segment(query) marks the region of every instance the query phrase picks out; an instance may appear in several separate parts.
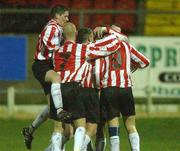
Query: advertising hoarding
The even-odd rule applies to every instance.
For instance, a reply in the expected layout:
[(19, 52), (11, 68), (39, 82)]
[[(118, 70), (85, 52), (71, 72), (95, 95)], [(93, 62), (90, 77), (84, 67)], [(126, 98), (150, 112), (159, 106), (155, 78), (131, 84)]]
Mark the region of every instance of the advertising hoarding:
[[(165, 96), (172, 97), (180, 97), (180, 38), (178, 37), (130, 37), (130, 43), (133, 45), (146, 56), (150, 59), (150, 65), (149, 67), (145, 69), (139, 70), (132, 74), (132, 77), (134, 85), (134, 95), (137, 96), (145, 96), (146, 94), (147, 87), (152, 89), (152, 96), (159, 97), (167, 97)], [(145, 91), (140, 91), (143, 90)]]

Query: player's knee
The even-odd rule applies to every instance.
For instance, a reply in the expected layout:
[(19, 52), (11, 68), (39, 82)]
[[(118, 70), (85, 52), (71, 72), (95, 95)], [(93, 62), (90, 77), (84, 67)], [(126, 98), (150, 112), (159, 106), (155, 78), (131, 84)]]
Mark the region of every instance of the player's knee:
[(54, 132), (57, 132), (62, 133), (63, 132), (62, 123), (60, 122), (55, 121), (54, 124)]
[(119, 117), (116, 117), (112, 119), (113, 120), (108, 121), (108, 125), (111, 127), (119, 127)]
[(97, 127), (89, 127), (88, 126), (87, 131), (86, 133), (90, 136), (92, 137), (96, 135), (97, 131)]
[(136, 130), (135, 121), (135, 116), (131, 116), (124, 118), (125, 125), (128, 132), (128, 133), (132, 133), (138, 131)]
[(82, 118), (74, 120), (74, 124), (75, 128), (80, 127), (86, 127), (86, 119), (85, 118)]
[(51, 70), (47, 72), (45, 76), (45, 80), (46, 82), (59, 83), (61, 82), (60, 75), (54, 71), (52, 70)]
[(60, 77), (58, 74), (54, 74), (52, 78), (52, 82), (55, 83), (60, 83), (61, 82)]
[(137, 131), (136, 128), (137, 127), (133, 124), (126, 124), (126, 128), (128, 132), (128, 133), (132, 133)]
[(70, 139), (73, 135), (73, 133), (69, 128), (65, 128), (64, 130), (64, 134), (66, 138)]

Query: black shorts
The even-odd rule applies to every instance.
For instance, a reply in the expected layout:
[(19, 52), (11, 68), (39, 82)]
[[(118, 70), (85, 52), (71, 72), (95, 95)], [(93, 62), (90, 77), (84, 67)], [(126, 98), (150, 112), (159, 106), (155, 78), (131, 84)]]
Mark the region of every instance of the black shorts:
[(50, 94), (51, 87), (51, 83), (49, 82), (45, 82), (45, 76), (47, 72), (47, 71), (52, 70), (53, 70), (53, 64), (51, 60), (42, 60), (44, 61), (39, 60), (35, 60), (32, 65), (32, 69), (34, 76), (40, 83), (44, 91), (45, 95)]
[[(70, 82), (68, 83), (63, 83), (61, 84), (61, 88), (63, 103), (63, 109), (64, 109), (70, 113), (72, 114), (72, 120), (75, 120), (81, 118), (85, 118), (85, 111), (84, 102), (79, 99), (79, 94), (82, 93), (82, 88), (79, 83), (74, 82)], [(57, 115), (56, 114), (56, 110), (54, 106), (52, 99), (51, 98), (50, 109), (50, 116), (52, 119), (56, 119)]]
[(103, 88), (101, 91), (100, 102), (103, 110), (102, 114), (103, 113), (102, 117), (105, 118), (107, 119), (105, 120), (110, 120), (114, 118), (115, 117), (119, 117), (121, 112), (122, 116), (128, 116), (135, 115), (135, 109), (134, 98), (132, 93), (132, 89), (130, 88), (123, 88), (113, 87), (109, 87), (107, 88)]
[(86, 117), (86, 121), (92, 123), (99, 123), (100, 110), (99, 106), (99, 102), (98, 93), (97, 94), (96, 89), (92, 88), (82, 88), (81, 92), (79, 96), (79, 100), (80, 102), (84, 102), (85, 112)]

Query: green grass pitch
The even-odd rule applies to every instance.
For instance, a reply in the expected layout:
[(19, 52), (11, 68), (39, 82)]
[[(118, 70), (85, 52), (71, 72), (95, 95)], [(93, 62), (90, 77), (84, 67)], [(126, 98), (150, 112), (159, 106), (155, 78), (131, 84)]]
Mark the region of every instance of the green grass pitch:
[[(138, 118), (137, 121), (137, 126), (139, 133), (141, 141), (141, 151), (180, 151), (180, 118)], [(0, 151), (26, 151), (26, 149), (23, 142), (23, 138), (21, 134), (21, 128), (30, 124), (31, 120), (9, 119), (0, 119)], [(44, 149), (48, 146), (52, 131), (53, 127), (53, 122), (49, 120), (40, 127), (36, 132), (34, 136), (32, 151), (44, 151)], [(121, 149), (123, 151), (130, 151), (130, 149), (126, 133), (124, 126), (121, 121), (120, 133)], [(66, 146), (66, 151), (73, 151), (72, 147), (73, 143), (72, 139)], [(109, 151), (109, 145), (107, 145), (107, 147), (106, 151)]]

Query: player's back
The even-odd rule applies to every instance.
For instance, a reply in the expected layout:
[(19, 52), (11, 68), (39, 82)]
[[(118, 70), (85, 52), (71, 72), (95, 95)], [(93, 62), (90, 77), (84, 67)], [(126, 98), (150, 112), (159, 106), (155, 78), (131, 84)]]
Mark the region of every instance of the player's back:
[(130, 87), (132, 86), (130, 74), (130, 67), (131, 55), (130, 46), (128, 43), (124, 42), (122, 42), (121, 45), (121, 47), (113, 54), (109, 56), (104, 58), (101, 62), (103, 62), (105, 65), (104, 72), (103, 76), (104, 75), (102, 82), (103, 87), (111, 86), (124, 87)]
[(59, 51), (55, 53), (55, 63), (63, 64), (64, 65), (63, 68), (58, 68), (55, 70), (59, 71), (74, 70), (79, 68), (81, 64), (83, 64), (85, 60), (86, 50), (85, 45), (75, 43), (71, 41), (66, 41), (62, 47), (61, 47)]
[(58, 72), (60, 71), (61, 72), (61, 76), (62, 82), (78, 81), (80, 81), (85, 73), (86, 71), (87, 73), (86, 68), (88, 64), (85, 62), (86, 56), (86, 45), (78, 44), (75, 43), (71, 41), (66, 41), (59, 51), (55, 53), (54, 59), (55, 71)]

